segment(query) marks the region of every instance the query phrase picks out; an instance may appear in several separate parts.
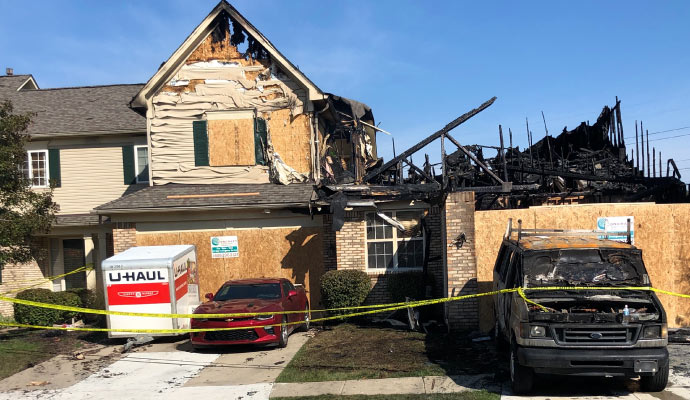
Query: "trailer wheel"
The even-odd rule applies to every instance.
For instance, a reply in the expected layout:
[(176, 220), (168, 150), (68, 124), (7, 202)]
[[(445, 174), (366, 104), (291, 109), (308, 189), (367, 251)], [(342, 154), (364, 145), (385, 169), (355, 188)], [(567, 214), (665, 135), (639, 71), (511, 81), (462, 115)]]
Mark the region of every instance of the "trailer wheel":
[(646, 392), (659, 392), (663, 391), (666, 387), (668, 383), (669, 369), (669, 362), (664, 367), (660, 368), (658, 372), (652, 376), (642, 376), (640, 380), (641, 389)]
[(533, 369), (519, 364), (519, 361), (517, 355), (517, 346), (514, 341), (511, 343), (510, 360), (510, 374), (512, 390), (516, 394), (524, 394), (530, 392), (532, 389), (534, 381), (534, 373)]
[(289, 334), (288, 330), (287, 319), (284, 315), (282, 321), (280, 328), (280, 335), (279, 340), (278, 347), (283, 348), (287, 347)]

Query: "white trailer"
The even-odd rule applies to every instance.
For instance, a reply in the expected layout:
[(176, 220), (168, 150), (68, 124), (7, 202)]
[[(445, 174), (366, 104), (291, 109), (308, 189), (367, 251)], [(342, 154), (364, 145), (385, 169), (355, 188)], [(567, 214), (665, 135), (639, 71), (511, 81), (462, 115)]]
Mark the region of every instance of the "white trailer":
[[(102, 274), (104, 281), (106, 310), (127, 312), (173, 314), (191, 314), (200, 303), (195, 245), (169, 245), (158, 246), (134, 247), (107, 259), (102, 262)], [(107, 319), (108, 329), (186, 329), (190, 327), (190, 318), (166, 318), (108, 315)], [(172, 333), (108, 332), (109, 337), (166, 336), (175, 335)]]

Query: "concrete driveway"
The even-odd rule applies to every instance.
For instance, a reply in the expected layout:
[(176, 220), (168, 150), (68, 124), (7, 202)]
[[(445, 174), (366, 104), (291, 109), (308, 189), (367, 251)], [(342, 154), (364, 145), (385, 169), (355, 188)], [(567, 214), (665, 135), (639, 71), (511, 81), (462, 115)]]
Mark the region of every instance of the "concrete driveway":
[[(119, 400), (136, 399), (185, 399), (207, 397), (216, 397), (219, 392), (226, 398), (268, 399), (273, 383), (282, 370), (308, 339), (308, 334), (296, 333), (290, 336), (289, 345), (285, 348), (229, 347), (201, 352), (192, 352), (188, 340), (156, 342), (127, 354), (82, 380), (66, 385), (55, 381), (64, 376), (63, 371), (74, 367), (74, 360), (50, 360), (0, 382), (0, 400), (29, 399), (85, 399), (115, 399)], [(38, 389), (35, 385), (37, 376), (47, 383), (47, 388)]]

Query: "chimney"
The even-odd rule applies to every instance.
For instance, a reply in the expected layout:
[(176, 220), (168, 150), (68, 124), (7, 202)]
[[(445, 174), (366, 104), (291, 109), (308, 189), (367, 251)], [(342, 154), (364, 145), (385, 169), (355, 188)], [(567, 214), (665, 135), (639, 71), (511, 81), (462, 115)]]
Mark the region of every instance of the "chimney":
[(6, 75), (8, 76), (12, 76), (13, 74), (13, 68), (7, 67), (6, 70)]

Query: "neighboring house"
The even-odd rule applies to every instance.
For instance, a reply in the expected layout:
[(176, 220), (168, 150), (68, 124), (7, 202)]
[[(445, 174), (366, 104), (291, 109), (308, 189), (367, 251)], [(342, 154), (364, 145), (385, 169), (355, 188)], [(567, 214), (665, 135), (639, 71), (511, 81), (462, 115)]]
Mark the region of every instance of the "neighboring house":
[[(23, 265), (8, 265), (3, 269), (0, 293), (27, 285), (27, 280), (62, 274), (88, 264), (96, 265), (112, 251), (112, 228), (108, 219), (90, 213), (94, 207), (148, 186), (148, 153), (146, 141), (146, 119), (128, 107), (129, 102), (143, 85), (117, 85), (47, 89), (40, 89), (31, 75), (0, 75), (0, 101), (11, 100), (16, 113), (35, 112), (28, 130), (27, 159), (22, 168), (36, 190), (47, 190), (52, 183), (54, 187), (53, 198), (60, 208), (50, 233), (35, 237), (34, 244), (36, 262)], [(82, 287), (97, 288), (96, 271), (75, 274), (42, 286), (56, 291)], [(0, 302), (0, 314), (11, 314), (11, 304)]]

